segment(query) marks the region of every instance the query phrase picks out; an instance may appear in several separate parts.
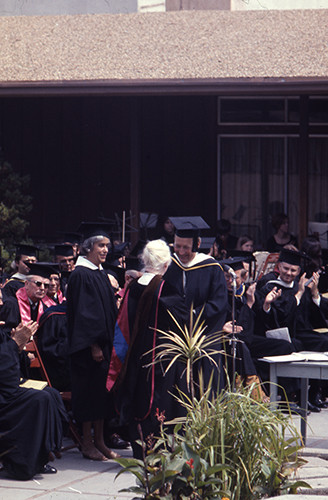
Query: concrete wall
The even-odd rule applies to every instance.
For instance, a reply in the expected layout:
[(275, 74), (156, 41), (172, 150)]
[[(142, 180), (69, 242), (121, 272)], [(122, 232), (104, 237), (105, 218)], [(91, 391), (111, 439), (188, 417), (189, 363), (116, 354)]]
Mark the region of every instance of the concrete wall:
[[(0, 0), (0, 16), (23, 15), (54, 15), (77, 14), (116, 13), (129, 13), (138, 11), (138, 0)], [(157, 3), (161, 0), (143, 0), (143, 3)]]

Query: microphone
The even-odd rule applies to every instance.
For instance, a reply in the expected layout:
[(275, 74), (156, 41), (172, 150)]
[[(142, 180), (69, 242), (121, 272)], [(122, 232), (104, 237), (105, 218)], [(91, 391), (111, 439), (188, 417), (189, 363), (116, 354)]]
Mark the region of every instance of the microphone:
[(232, 277), (233, 279), (237, 279), (235, 278), (237, 277), (234, 271), (231, 267), (226, 264), (222, 264), (222, 266), (225, 272), (229, 273)]

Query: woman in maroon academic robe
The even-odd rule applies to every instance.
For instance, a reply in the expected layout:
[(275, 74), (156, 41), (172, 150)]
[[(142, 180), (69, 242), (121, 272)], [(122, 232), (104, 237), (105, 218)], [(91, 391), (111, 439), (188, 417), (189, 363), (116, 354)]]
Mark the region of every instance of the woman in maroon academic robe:
[[(159, 330), (165, 331), (175, 326), (168, 313), (168, 309), (182, 325), (188, 322), (189, 313), (185, 307), (182, 298), (174, 287), (161, 278), (171, 261), (169, 246), (162, 240), (153, 240), (146, 245), (141, 258), (144, 265), (144, 271), (141, 277), (130, 285), (121, 304), (117, 326), (128, 325), (129, 339), (125, 361), (114, 389), (120, 413), (121, 425), (127, 425), (132, 446), (135, 457), (140, 457), (141, 447), (134, 442), (140, 438), (138, 428), (139, 423), (145, 439), (152, 434), (158, 435), (159, 427), (158, 415), (165, 415), (166, 420), (170, 420), (182, 414), (181, 406), (172, 394), (178, 394), (176, 386), (186, 393), (185, 377), (181, 376), (185, 367), (178, 360), (165, 375), (165, 364), (153, 364), (154, 358), (162, 339)], [(120, 329), (115, 328), (114, 351), (117, 347), (117, 354), (122, 355), (119, 351), (123, 340), (122, 336), (116, 341), (117, 335), (122, 333)], [(108, 389), (112, 388), (117, 375), (110, 370), (107, 385)], [(113, 355), (111, 365), (115, 363)]]

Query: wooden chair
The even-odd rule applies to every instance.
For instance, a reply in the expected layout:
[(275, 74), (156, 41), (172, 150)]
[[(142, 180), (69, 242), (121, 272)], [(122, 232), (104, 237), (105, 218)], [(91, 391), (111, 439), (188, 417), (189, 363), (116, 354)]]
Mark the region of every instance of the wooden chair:
[(267, 257), (264, 263), (262, 268), (259, 273), (257, 277), (257, 281), (258, 281), (266, 274), (273, 271), (275, 268), (279, 258), (279, 253), (270, 253)]
[[(47, 381), (49, 387), (52, 387), (52, 385), (43, 362), (39, 351), (37, 345), (35, 338), (32, 338), (26, 345), (24, 350), (29, 353), (33, 354), (35, 358), (30, 361), (30, 368), (37, 368), (39, 372), (42, 379), (43, 380)], [(69, 423), (68, 421), (70, 435), (75, 444), (69, 446), (63, 447), (61, 451), (65, 451), (72, 448), (77, 446), (80, 450), (82, 446), (82, 439), (76, 425), (73, 421), (69, 415)], [(71, 404), (71, 391), (66, 391), (64, 392), (59, 392), (65, 405), (66, 409), (69, 409)]]

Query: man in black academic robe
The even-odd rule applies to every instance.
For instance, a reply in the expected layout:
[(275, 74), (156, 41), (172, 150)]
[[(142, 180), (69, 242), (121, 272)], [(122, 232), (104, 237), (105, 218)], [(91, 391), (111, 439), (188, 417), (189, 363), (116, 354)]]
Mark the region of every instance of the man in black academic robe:
[[(301, 254), (284, 248), (280, 254), (277, 272), (269, 273), (262, 278), (258, 284), (257, 289), (258, 308), (257, 323), (258, 330), (263, 333), (267, 330), (284, 327), (288, 327), (290, 336), (295, 350), (328, 351), (328, 333), (318, 332), (314, 329), (327, 328), (326, 318), (328, 314), (328, 301), (318, 293), (319, 273), (313, 273), (310, 283), (305, 274), (301, 275)], [(271, 298), (268, 302), (268, 295), (271, 291)]]
[[(294, 351), (306, 350), (311, 351), (328, 351), (328, 333), (326, 319), (328, 315), (328, 301), (320, 295), (318, 288), (319, 274), (314, 272), (309, 281), (304, 272), (301, 276), (301, 268), (302, 256), (299, 252), (283, 249), (280, 253), (277, 272), (267, 274), (258, 282), (257, 303), (258, 307), (257, 322), (258, 329), (263, 333), (267, 330), (283, 327), (288, 327)], [(317, 395), (319, 383), (312, 381), (309, 399), (311, 403), (316, 401), (321, 404)], [(327, 331), (318, 331), (314, 329), (323, 329)]]
[[(193, 308), (195, 318), (203, 311), (202, 318), (207, 326), (206, 333), (218, 333), (218, 341), (211, 346), (218, 351), (222, 349), (221, 336), (222, 328), (226, 320), (227, 298), (227, 288), (223, 271), (219, 263), (213, 257), (197, 252), (201, 242), (199, 235), (199, 230), (209, 227), (201, 217), (170, 217), (176, 229), (174, 244), (174, 252), (172, 262), (163, 278), (177, 289), (178, 293), (184, 298), (185, 305), (188, 309)], [(224, 378), (221, 354), (216, 354), (216, 359), (219, 369), (215, 368), (213, 364), (204, 359), (201, 364), (204, 372), (205, 383), (209, 382), (213, 369), (216, 373), (212, 381), (212, 387), (215, 391), (217, 387), (224, 388)]]
[(30, 322), (25, 326), (19, 325), (11, 337), (0, 328), (0, 427), (1, 431), (0, 446), (0, 454), (5, 453), (1, 459), (6, 472), (16, 479), (26, 480), (33, 478), (34, 474), (49, 472), (56, 472), (55, 468), (46, 465), (49, 459), (49, 453), (60, 449), (62, 438), (62, 420), (66, 420), (66, 414), (59, 393), (50, 387), (43, 390), (28, 389), (19, 386), (20, 380), (20, 370), (19, 353), (36, 329), (37, 325)]
[(7, 281), (2, 289), (3, 297), (5, 299), (9, 297), (13, 297), (16, 298), (16, 294), (17, 290), (23, 287), (25, 283), (29, 270), (28, 264), (35, 263), (37, 260), (36, 256), (37, 248), (33, 246), (29, 245), (17, 245), (16, 250), (15, 265), (17, 270)]

